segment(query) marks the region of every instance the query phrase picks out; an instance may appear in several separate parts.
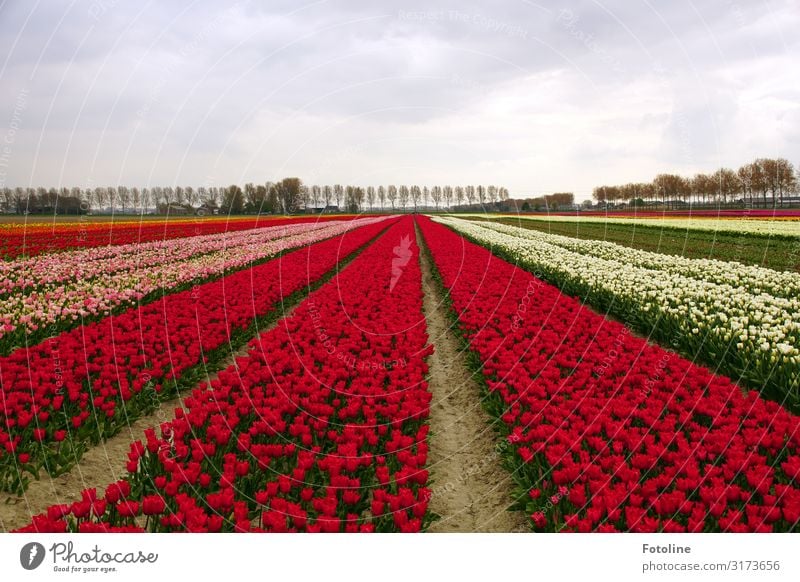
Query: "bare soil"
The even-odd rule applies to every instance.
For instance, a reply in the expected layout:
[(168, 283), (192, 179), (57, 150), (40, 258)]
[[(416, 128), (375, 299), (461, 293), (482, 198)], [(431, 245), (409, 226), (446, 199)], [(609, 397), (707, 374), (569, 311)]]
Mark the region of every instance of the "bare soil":
[[(423, 311), (426, 318), (428, 335), (436, 350), (429, 359), (429, 386), (433, 396), (430, 419), (431, 429), (429, 467), (432, 479), (430, 509), (441, 517), (427, 530), (431, 532), (528, 532), (527, 520), (521, 512), (507, 510), (513, 501), (511, 474), (500, 465), (499, 442), (488, 415), (481, 406), (482, 393), (470, 370), (465, 356), (446, 315), (447, 307), (432, 276), (432, 266), (426, 256), (421, 256), (424, 297)], [(421, 247), (421, 234), (417, 231), (417, 242)]]

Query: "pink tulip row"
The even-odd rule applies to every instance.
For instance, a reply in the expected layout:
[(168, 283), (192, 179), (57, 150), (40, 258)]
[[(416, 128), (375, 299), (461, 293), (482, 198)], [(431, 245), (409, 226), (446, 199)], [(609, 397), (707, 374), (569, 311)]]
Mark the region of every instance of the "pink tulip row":
[[(84, 318), (102, 316), (120, 307), (134, 304), (155, 291), (172, 289), (184, 284), (201, 281), (273, 256), (285, 250), (306, 245), (339, 235), (351, 229), (381, 221), (383, 217), (338, 222), (334, 224), (326, 223), (321, 229), (313, 224), (299, 225), (286, 236), (278, 238), (268, 229), (257, 229), (244, 238), (237, 238), (238, 233), (230, 233), (232, 237), (219, 249), (204, 253), (196, 246), (197, 253), (182, 260), (171, 259), (145, 268), (134, 268), (129, 261), (124, 269), (101, 274), (88, 280), (82, 277), (24, 294), (16, 294), (3, 299), (0, 320), (0, 340), (6, 337), (6, 342), (0, 342), (0, 348), (8, 350), (12, 332), (34, 333), (45, 327), (50, 334), (63, 331)], [(211, 242), (209, 237), (204, 237), (212, 248), (218, 247), (219, 242)], [(219, 240), (223, 240), (223, 235), (214, 235)], [(66, 257), (63, 252), (58, 258)]]
[(55, 254), (45, 254), (17, 259), (0, 263), (0, 296), (32, 291), (43, 292), (55, 286), (79, 279), (87, 280), (117, 272), (148, 268), (244, 245), (257, 243), (312, 231), (343, 222), (343, 221), (287, 224), (223, 233), (219, 233), (131, 244), (96, 247)]

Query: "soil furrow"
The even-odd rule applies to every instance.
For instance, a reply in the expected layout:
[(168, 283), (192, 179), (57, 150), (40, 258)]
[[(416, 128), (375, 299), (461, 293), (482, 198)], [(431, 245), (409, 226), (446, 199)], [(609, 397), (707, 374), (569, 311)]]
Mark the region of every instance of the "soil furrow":
[[(424, 300), (423, 309), (427, 323), (427, 333), (436, 350), (429, 358), (429, 386), (433, 396), (430, 417), (431, 430), (429, 464), (432, 480), (430, 510), (441, 517), (427, 530), (431, 532), (523, 532), (529, 529), (524, 515), (520, 512), (507, 510), (513, 504), (511, 475), (501, 465), (501, 449), (490, 419), (482, 407), (482, 396), (479, 384), (474, 380), (460, 343), (451, 329), (446, 312), (448, 308), (433, 278), (433, 266), (424, 251), (420, 256), (423, 279)], [(417, 244), (423, 248), (421, 233), (417, 230)]]

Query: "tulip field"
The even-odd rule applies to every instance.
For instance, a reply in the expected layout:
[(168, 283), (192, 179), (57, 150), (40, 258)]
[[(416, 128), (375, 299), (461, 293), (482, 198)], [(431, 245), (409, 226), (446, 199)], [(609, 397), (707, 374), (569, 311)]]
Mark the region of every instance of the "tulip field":
[(790, 531), (800, 522), (800, 418), (773, 402), (760, 398), (755, 390), (745, 394), (729, 380), (631, 334), (628, 329), (591, 311), (582, 303), (464, 239), (443, 226), (426, 220), (422, 227), (463, 334), (481, 362), (491, 405), (512, 448), (507, 461), (520, 490), (517, 497), (538, 531), (707, 531)]
[[(515, 514), (529, 532), (790, 532), (800, 530), (800, 273), (743, 263), (666, 254), (452, 215), (337, 215), (324, 217), (41, 223), (0, 226), (0, 488), (8, 503), (28, 503), (27, 519), (15, 522), (0, 506), (0, 527), (21, 532), (424, 532), (436, 523), (457, 530), (459, 516), (487, 504)], [(471, 441), (458, 443), (459, 459), (431, 455), (449, 428), (435, 412), (455, 391), (462, 395), (453, 422), (468, 423), (467, 409), (478, 409), (484, 420), (469, 428), (493, 442), (492, 454), (470, 455)], [(121, 473), (85, 472), (85, 457), (111, 440), (124, 438), (135, 421), (146, 427), (126, 441)], [(798, 236), (797, 221), (729, 221), (722, 228), (748, 237), (770, 232), (789, 242)], [(468, 494), (475, 475), (487, 469), (502, 477), (491, 501)], [(434, 374), (429, 363), (443, 341), (440, 322), (462, 350)], [(71, 498), (58, 493), (59, 478), (80, 475), (83, 492)], [(36, 501), (30, 491), (49, 481), (51, 495)], [(664, 228), (679, 229), (681, 218), (674, 216)], [(469, 382), (454, 383), (457, 368)], [(469, 507), (451, 505), (469, 497)], [(442, 496), (459, 488), (465, 495)]]

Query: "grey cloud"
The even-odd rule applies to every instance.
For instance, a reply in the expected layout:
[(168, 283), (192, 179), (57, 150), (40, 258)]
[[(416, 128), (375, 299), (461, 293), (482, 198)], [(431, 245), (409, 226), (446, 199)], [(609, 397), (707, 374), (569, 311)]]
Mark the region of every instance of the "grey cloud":
[(300, 4), (289, 1), (216, 3), (206, 0), (140, 4), (121, 0), (96, 0), (83, 2), (51, 1), (34, 9), (27, 1), (6, 2), (0, 9), (0, 54), (8, 57), (0, 76), (0, 129), (10, 120), (19, 91), (30, 91), (16, 138), (8, 182), (41, 184), (128, 181), (203, 181), (212, 173), (221, 181), (272, 178), (265, 173), (287, 171), (335, 182), (354, 175), (370, 179), (504, 182), (513, 192), (562, 183), (584, 195), (613, 169), (623, 181), (660, 169), (694, 172), (722, 160), (732, 166), (756, 155), (779, 154), (798, 160), (797, 99), (800, 90), (788, 63), (798, 60), (797, 15), (791, 0), (766, 4), (726, 0), (631, 3), (627, 1), (530, 2), (522, 0), (409, 2), (334, 0)]

